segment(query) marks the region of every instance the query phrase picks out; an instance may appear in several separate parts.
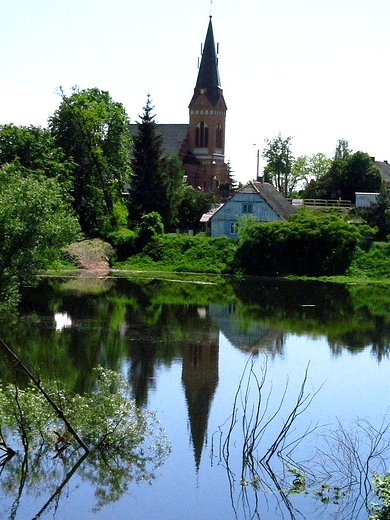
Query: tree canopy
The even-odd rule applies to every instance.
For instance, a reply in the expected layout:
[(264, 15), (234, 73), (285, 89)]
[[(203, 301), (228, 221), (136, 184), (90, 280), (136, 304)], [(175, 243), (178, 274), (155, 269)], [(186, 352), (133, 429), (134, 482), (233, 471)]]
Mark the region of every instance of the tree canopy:
[(382, 175), (371, 158), (368, 154), (360, 151), (352, 153), (348, 146), (348, 142), (344, 140), (340, 140), (336, 148), (335, 155), (327, 172), (314, 181), (305, 189), (304, 196), (308, 198), (315, 198), (334, 199), (339, 198), (352, 201), (354, 204), (356, 192), (379, 192), (383, 185)]
[(292, 176), (296, 183), (295, 185), (295, 189), (305, 189), (310, 183), (315, 182), (320, 178), (327, 173), (333, 161), (320, 151), (319, 153), (309, 156), (305, 155), (297, 157), (293, 162), (292, 167)]
[(297, 181), (292, 174), (292, 169), (293, 157), (291, 149), (291, 144), (292, 137), (282, 138), (281, 133), (278, 133), (278, 135), (271, 139), (265, 139), (267, 146), (263, 151), (262, 156), (268, 161), (264, 171), (264, 177), (266, 182), (270, 182), (282, 193), (286, 196), (290, 195), (294, 189)]
[(184, 172), (177, 156), (164, 156), (162, 135), (157, 132), (157, 125), (150, 96), (149, 94), (141, 119), (137, 124), (137, 133), (134, 137), (133, 148), (133, 166), (134, 176), (131, 183), (129, 212), (133, 223), (140, 223), (142, 216), (157, 211), (161, 216), (164, 226), (167, 230), (174, 229), (177, 224), (179, 206), (183, 190), (183, 180)]
[(371, 203), (370, 206), (361, 210), (361, 216), (368, 225), (377, 229), (376, 240), (385, 241), (390, 234), (390, 193), (385, 189), (383, 189), (378, 196), (375, 202)]
[(0, 166), (9, 163), (13, 163), (17, 165), (19, 171), (29, 173), (34, 172), (48, 178), (56, 178), (66, 189), (70, 193), (73, 175), (73, 171), (75, 165), (71, 158), (65, 156), (63, 149), (57, 145), (56, 141), (48, 130), (40, 127), (32, 126), (25, 127), (10, 124), (0, 126)]
[(0, 306), (15, 304), (19, 297), (20, 284), (33, 282), (37, 271), (46, 267), (60, 256), (63, 247), (76, 238), (79, 232), (79, 226), (60, 185), (55, 178), (46, 178), (21, 170), (18, 165), (10, 163), (0, 167), (0, 235), (2, 239), (0, 243)]
[(94, 88), (80, 91), (76, 86), (68, 96), (60, 88), (61, 105), (49, 119), (49, 128), (57, 143), (76, 163), (73, 186), (74, 204), (83, 232), (92, 235), (101, 234), (104, 228), (110, 229), (116, 225), (115, 206), (123, 204), (121, 194), (125, 184), (130, 181), (131, 169), (129, 160), (130, 148), (130, 135), (128, 129), (128, 117), (122, 104), (113, 101), (108, 92)]

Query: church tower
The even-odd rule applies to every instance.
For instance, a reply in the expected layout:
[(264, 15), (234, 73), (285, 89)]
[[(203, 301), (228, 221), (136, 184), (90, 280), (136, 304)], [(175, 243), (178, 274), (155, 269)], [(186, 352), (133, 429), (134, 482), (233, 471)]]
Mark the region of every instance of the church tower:
[[(227, 106), (224, 99), (219, 77), (217, 51), (214, 40), (211, 15), (204, 45), (196, 84), (193, 96), (189, 105), (189, 129), (187, 139), (188, 152), (184, 164), (189, 184), (204, 191), (213, 192), (218, 196), (220, 195), (220, 188), (229, 183), (228, 167), (225, 163), (225, 126)], [(191, 156), (193, 160), (188, 160)]]

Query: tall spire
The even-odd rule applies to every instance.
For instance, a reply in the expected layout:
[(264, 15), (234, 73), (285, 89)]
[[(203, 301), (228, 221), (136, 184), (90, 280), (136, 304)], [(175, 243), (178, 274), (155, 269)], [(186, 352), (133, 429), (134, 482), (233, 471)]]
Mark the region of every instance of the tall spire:
[(191, 101), (194, 101), (199, 94), (204, 93), (212, 104), (215, 105), (222, 94), (222, 90), (220, 86), (220, 81), (218, 69), (218, 63), (216, 50), (214, 40), (212, 24), (212, 18), (211, 15), (205, 41), (196, 85), (194, 91), (194, 95)]

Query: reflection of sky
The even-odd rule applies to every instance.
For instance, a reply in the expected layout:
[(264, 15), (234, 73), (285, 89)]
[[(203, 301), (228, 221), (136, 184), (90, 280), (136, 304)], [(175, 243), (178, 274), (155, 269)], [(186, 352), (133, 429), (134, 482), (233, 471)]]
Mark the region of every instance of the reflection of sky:
[(72, 326), (72, 320), (70, 316), (65, 312), (66, 313), (55, 313), (54, 318), (56, 325), (56, 330), (61, 332), (64, 328), (68, 328)]
[[(232, 520), (234, 516), (229, 498), (229, 487), (226, 471), (218, 460), (220, 430), (226, 433), (230, 425), (230, 417), (236, 391), (250, 355), (238, 350), (221, 331), (219, 337), (219, 374), (218, 385), (211, 405), (207, 436), (203, 451), (198, 476), (196, 473), (184, 392), (182, 385), (180, 363), (175, 363), (169, 368), (160, 369), (156, 374), (156, 387), (149, 395), (148, 408), (157, 410), (157, 414), (172, 443), (173, 450), (161, 470), (161, 474), (151, 486), (141, 486), (132, 489), (131, 505), (135, 517), (145, 519), (156, 518), (161, 511), (161, 518), (194, 520), (201, 518), (221, 518)], [(259, 449), (260, 454), (269, 447), (296, 402), (309, 363), (305, 395), (311, 395), (319, 391), (308, 408), (296, 422), (292, 438), (296, 438), (309, 427), (318, 423), (330, 429), (336, 427), (336, 418), (340, 418), (346, 428), (352, 427), (356, 417), (365, 417), (374, 423), (379, 413), (385, 413), (387, 404), (384, 397), (388, 395), (388, 376), (387, 361), (379, 365), (367, 350), (354, 356), (345, 351), (336, 359), (332, 354), (326, 339), (287, 334), (283, 356), (270, 357), (260, 353), (254, 357), (256, 374), (260, 377), (266, 361), (267, 372), (263, 396), (269, 396), (269, 415), (279, 406), (288, 381), (288, 388), (280, 413), (264, 437)], [(237, 493), (241, 465), (239, 440), (231, 449), (231, 468), (237, 479)], [(310, 511), (316, 504), (310, 496), (298, 497), (293, 500), (304, 510)], [(126, 501), (121, 501), (114, 510), (125, 513)], [(305, 459), (310, 445), (303, 443), (300, 451)], [(333, 506), (329, 506), (322, 515), (324, 519), (330, 517)], [(256, 390), (251, 386), (251, 396), (256, 400)], [(234, 435), (240, 439), (240, 424)], [(245, 518), (242, 509), (238, 516), (240, 520)], [(309, 513), (305, 520), (315, 517)], [(210, 457), (213, 448), (214, 458)]]

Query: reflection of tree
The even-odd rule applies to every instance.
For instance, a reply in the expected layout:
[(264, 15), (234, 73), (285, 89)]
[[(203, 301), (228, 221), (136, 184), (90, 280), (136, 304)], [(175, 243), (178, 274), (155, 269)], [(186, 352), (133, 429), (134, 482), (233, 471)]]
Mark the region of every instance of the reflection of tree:
[(390, 317), (388, 310), (390, 303), (390, 295), (387, 288), (382, 286), (361, 286), (287, 280), (259, 279), (255, 284), (252, 280), (234, 282), (235, 291), (238, 298), (238, 302), (235, 309), (236, 319), (244, 331), (246, 322), (255, 323), (265, 328), (293, 333), (327, 337), (333, 354), (338, 355), (342, 350), (347, 349), (352, 352), (360, 352), (369, 345), (379, 361), (390, 353)]
[(98, 369), (95, 390), (92, 394), (83, 396), (68, 393), (58, 384), (45, 384), (47, 395), (57, 400), (62, 412), (89, 447), (80, 457), (80, 447), (67, 432), (63, 430), (64, 424), (56, 415), (44, 395), (33, 388), (20, 389), (12, 385), (1, 387), (0, 400), (2, 441), (4, 445), (16, 444), (22, 448), (13, 450), (13, 455), (2, 459), (2, 472), (1, 487), (7, 497), (15, 497), (9, 511), (11, 519), (15, 517), (25, 491), (37, 497), (47, 491), (48, 497), (35, 518), (39, 518), (49, 508), (58, 506), (62, 491), (75, 474), (95, 488), (96, 509), (120, 498), (128, 488), (130, 482), (151, 482), (155, 477), (155, 470), (161, 466), (170, 450), (169, 443), (154, 414), (137, 408), (134, 401), (128, 397), (129, 389), (123, 377), (113, 372)]
[[(147, 402), (148, 389), (152, 387), (156, 368), (162, 364), (167, 366), (180, 354), (181, 344), (190, 330), (202, 326), (202, 320), (194, 314), (199, 306), (209, 308), (207, 318), (214, 322), (237, 348), (264, 350), (271, 356), (283, 354), (284, 339), (289, 332), (317, 337), (326, 336), (333, 353), (337, 355), (346, 348), (355, 353), (369, 346), (379, 361), (390, 353), (389, 291), (384, 287), (334, 284), (308, 281), (257, 279), (224, 281), (213, 284), (179, 283), (149, 279), (128, 280), (118, 279), (86, 281), (84, 288), (79, 277), (75, 283), (68, 279), (43, 279), (38, 289), (25, 289), (25, 297), (21, 306), (19, 319), (0, 321), (0, 334), (31, 366), (38, 367), (43, 377), (54, 377), (68, 383), (75, 391), (83, 393), (93, 387), (92, 368), (99, 364), (118, 371), (124, 359), (129, 359), (129, 379), (134, 385), (134, 394), (139, 404)], [(55, 330), (54, 315), (58, 312), (67, 312), (72, 319), (72, 326), (60, 332)], [(2, 381), (14, 381), (15, 373), (7, 374), (4, 367), (0, 366)], [(213, 314), (216, 309), (222, 309), (219, 314)]]

